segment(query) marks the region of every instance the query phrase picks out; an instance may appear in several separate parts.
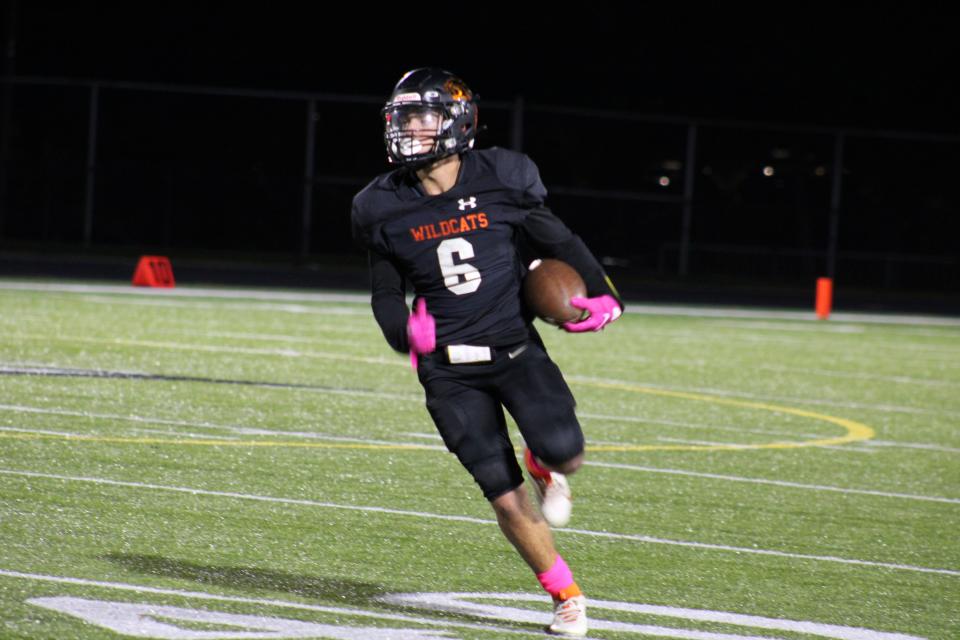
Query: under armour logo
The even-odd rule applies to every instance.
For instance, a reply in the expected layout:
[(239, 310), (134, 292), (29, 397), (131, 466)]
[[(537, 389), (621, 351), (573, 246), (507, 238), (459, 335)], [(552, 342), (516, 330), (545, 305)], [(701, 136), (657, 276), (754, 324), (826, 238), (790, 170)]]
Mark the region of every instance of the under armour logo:
[(465, 211), (468, 207), (473, 208), (477, 208), (476, 197), (471, 197), (467, 200), (461, 199), (458, 200), (459, 206), (459, 211)]

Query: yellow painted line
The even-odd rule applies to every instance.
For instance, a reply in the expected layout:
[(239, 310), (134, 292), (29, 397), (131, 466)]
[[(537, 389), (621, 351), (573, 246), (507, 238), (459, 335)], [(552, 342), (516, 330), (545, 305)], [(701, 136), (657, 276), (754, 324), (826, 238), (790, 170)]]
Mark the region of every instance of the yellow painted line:
[(191, 445), (239, 447), (285, 447), (331, 449), (395, 450), (436, 450), (431, 445), (407, 444), (322, 443), (287, 441), (272, 441), (250, 440), (246, 441), (187, 439), (140, 437), (100, 436), (20, 433), (0, 433), (0, 438), (22, 440), (55, 440), (127, 444)]
[(824, 446), (832, 446), (872, 439), (875, 435), (875, 431), (867, 425), (851, 420), (796, 408), (756, 402), (717, 397), (708, 395), (658, 389), (623, 383), (570, 380), (571, 383), (607, 389), (612, 389), (699, 401), (731, 406), (779, 412), (827, 422), (838, 425), (846, 430), (845, 435), (829, 438), (795, 442), (781, 442), (754, 444), (696, 445), (609, 445), (588, 447), (589, 451), (713, 451), (776, 449), (791, 449)]

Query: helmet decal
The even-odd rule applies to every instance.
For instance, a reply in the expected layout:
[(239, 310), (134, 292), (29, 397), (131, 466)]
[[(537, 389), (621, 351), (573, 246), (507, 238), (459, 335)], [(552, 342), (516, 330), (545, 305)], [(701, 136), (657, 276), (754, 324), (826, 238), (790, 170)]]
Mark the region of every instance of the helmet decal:
[(450, 95), (452, 99), (458, 102), (471, 99), (472, 97), (469, 89), (459, 79), (451, 78), (444, 83), (444, 90)]
[(411, 92), (409, 93), (404, 93), (394, 96), (392, 100), (393, 103), (398, 103), (421, 102), (421, 95), (416, 92)]

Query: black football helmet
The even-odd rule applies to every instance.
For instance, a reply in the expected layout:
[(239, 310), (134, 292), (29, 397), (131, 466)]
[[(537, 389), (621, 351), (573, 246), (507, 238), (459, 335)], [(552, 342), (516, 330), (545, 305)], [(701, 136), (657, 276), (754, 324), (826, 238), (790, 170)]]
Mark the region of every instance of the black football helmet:
[(389, 163), (416, 168), (452, 154), (462, 152), (473, 147), (477, 130), (477, 107), (472, 93), (463, 81), (449, 72), (434, 68), (420, 68), (407, 72), (398, 82), (381, 112), (384, 120), (384, 137)]

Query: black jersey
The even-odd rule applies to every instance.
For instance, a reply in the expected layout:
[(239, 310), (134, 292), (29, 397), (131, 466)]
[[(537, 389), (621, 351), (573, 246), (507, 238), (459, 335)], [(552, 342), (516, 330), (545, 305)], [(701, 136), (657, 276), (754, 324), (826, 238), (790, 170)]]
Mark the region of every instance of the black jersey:
[(437, 345), (464, 344), (499, 346), (515, 344), (529, 337), (529, 318), (522, 309), (521, 284), (526, 270), (520, 247), (528, 244), (540, 255), (565, 259), (583, 275), (590, 295), (613, 293), (605, 280), (602, 269), (577, 236), (543, 205), (547, 194), (535, 165), (525, 154), (494, 148), (463, 153), (457, 183), (448, 191), (436, 196), (425, 195), (414, 173), (404, 168), (379, 176), (354, 197), (352, 215), (354, 241), (371, 252), (375, 315), (392, 347), (402, 351), (408, 348), (404, 333), (406, 319), (404, 282), (410, 282), (417, 297), (423, 297), (436, 321)]

